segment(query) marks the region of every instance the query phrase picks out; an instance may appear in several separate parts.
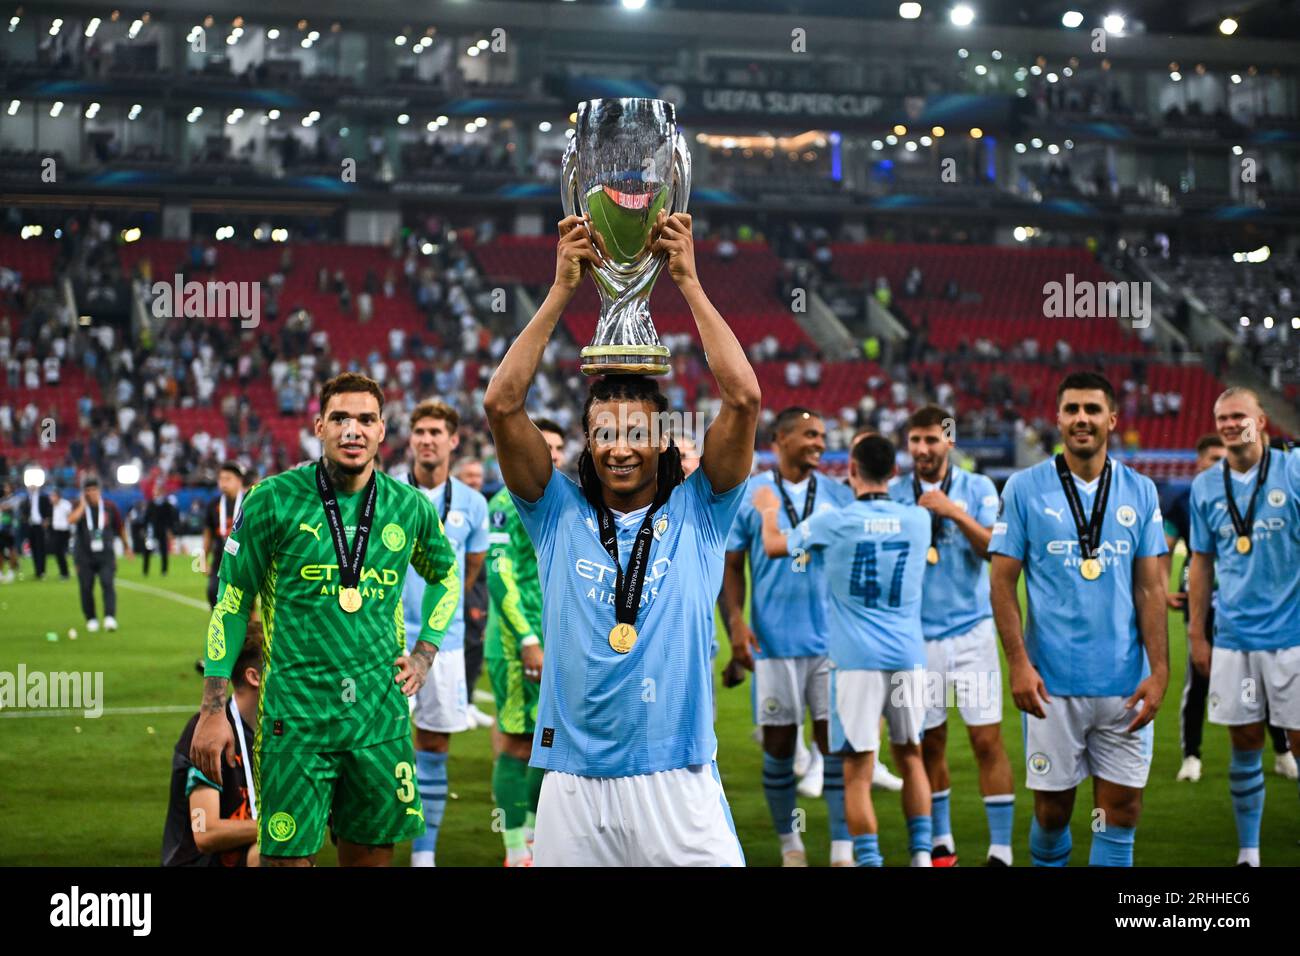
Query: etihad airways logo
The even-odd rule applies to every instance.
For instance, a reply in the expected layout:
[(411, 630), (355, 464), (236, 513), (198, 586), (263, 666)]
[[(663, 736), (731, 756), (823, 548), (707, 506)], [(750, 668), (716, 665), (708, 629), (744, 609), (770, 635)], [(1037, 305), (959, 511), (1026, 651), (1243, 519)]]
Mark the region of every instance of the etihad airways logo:
[[(615, 587), (617, 579), (616, 569), (611, 565), (585, 559), (578, 559), (575, 563), (575, 570), (579, 577), (594, 584), (585, 592), (588, 599), (597, 603), (613, 605), (616, 601)], [(665, 577), (671, 566), (671, 558), (661, 557), (653, 562), (647, 572), (639, 605), (644, 608), (658, 596), (657, 582)]]
[[(359, 580), (359, 584), (372, 583), (390, 587), (398, 584), (399, 575), (395, 569), (387, 568), (376, 569), (363, 567)], [(338, 577), (338, 564), (312, 564), (301, 567), (300, 576), (303, 580), (332, 582)]]
[[(1114, 559), (1118, 557), (1131, 554), (1132, 550), (1131, 542), (1123, 540), (1102, 541), (1098, 549), (1098, 557), (1105, 563), (1107, 558)], [(1079, 553), (1079, 544), (1077, 539), (1051, 540), (1047, 545), (1047, 552), (1052, 555), (1070, 557), (1077, 557)]]

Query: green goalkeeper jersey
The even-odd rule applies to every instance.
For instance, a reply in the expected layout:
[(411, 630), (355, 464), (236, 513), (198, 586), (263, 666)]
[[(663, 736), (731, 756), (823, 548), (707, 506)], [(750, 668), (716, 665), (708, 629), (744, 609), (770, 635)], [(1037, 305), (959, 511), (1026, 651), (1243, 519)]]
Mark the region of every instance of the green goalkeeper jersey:
[(514, 501), (504, 486), (489, 502), (489, 550), (486, 562), (490, 607), (484, 642), (484, 657), (496, 659), (518, 659), (523, 638), (533, 636), (542, 639), (542, 601), (536, 554), (531, 540), (518, 515)]
[[(206, 677), (229, 677), (241, 647), (255, 595), (260, 595), (264, 642), (264, 664), (260, 691), (258, 751), (347, 751), (409, 735), (409, 705), (395, 681), (395, 660), (406, 651), (402, 594), (408, 566), (428, 582), (422, 607), (420, 639), (439, 646), (460, 598), (457, 562), (433, 504), (416, 488), (378, 472), (374, 515), (358, 585), (362, 599), (361, 609), (349, 614), (338, 604), (339, 566), (312, 463), (275, 475), (250, 488), (224, 549), (219, 572), (221, 591), (208, 628)], [(348, 546), (352, 546), (365, 491), (337, 495)]]

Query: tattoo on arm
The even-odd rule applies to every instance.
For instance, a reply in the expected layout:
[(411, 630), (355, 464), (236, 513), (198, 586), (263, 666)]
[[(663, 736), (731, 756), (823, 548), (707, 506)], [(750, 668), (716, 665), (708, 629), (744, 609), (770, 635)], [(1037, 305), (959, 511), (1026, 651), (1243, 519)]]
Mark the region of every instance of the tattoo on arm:
[(420, 659), (426, 662), (426, 666), (431, 666), (434, 657), (436, 653), (436, 648), (428, 642), (424, 641), (417, 641), (415, 648), (410, 655), (412, 660)]
[(204, 681), (204, 691), (201, 711), (206, 714), (217, 714), (223, 712), (227, 702), (226, 689), (227, 679), (219, 677), (206, 677)]

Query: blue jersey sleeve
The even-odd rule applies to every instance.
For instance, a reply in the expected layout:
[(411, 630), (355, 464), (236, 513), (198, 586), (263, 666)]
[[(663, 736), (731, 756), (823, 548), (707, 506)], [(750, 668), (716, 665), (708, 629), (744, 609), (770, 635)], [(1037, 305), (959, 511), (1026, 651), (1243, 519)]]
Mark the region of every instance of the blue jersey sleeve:
[(1300, 448), (1295, 448), (1285, 455), (1285, 473), (1287, 486), (1293, 499), (1300, 497)]
[(1192, 551), (1213, 555), (1217, 553), (1214, 533), (1206, 517), (1206, 510), (1208, 503), (1205, 492), (1206, 484), (1196, 480), (1193, 484), (1189, 504), (1191, 536), (1189, 546)]
[(566, 513), (575, 508), (583, 496), (577, 484), (554, 468), (541, 497), (536, 502), (529, 502), (511, 492), (511, 497), (515, 504), (521, 521), (528, 533), (540, 558), (543, 553), (549, 553), (553, 550), (556, 532), (565, 518)]
[(988, 552), (1000, 554), (1024, 561), (1027, 551), (1027, 525), (1020, 485), (1023, 472), (1010, 476), (1004, 488), (1000, 503), (998, 515), (993, 525), (993, 530)]
[(728, 544), (732, 527), (738, 511), (743, 504), (748, 486), (748, 478), (733, 488), (720, 494), (714, 492), (703, 469), (699, 468), (686, 480), (685, 485), (695, 502), (697, 512), (701, 519), (700, 528), (706, 541), (718, 551), (724, 550)]
[(819, 511), (803, 521), (788, 534), (788, 547), (792, 554), (797, 550), (808, 551), (829, 546), (832, 541), (834, 527), (839, 518), (838, 511)]
[(487, 552), (489, 545), (489, 536), (487, 506), (486, 499), (480, 494), (476, 493), (472, 499), (467, 517), (470, 523), (471, 530), (466, 542), (466, 553), (478, 553)]
[(1136, 557), (1148, 557), (1164, 555), (1169, 551), (1164, 534), (1164, 522), (1155, 485), (1148, 479), (1144, 479), (1144, 515), (1139, 519), (1142, 523)]
[(726, 547), (726, 551), (746, 551), (750, 549), (754, 535), (753, 520), (757, 513), (747, 495), (742, 502), (731, 528)]

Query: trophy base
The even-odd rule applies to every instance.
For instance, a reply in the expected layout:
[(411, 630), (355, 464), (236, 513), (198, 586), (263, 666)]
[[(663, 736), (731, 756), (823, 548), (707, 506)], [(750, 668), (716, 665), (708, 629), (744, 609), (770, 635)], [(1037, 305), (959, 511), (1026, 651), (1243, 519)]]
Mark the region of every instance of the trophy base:
[(587, 346), (580, 351), (582, 362), (579, 369), (588, 376), (612, 374), (641, 375), (663, 375), (670, 371), (669, 350), (663, 345), (647, 345), (643, 346)]

